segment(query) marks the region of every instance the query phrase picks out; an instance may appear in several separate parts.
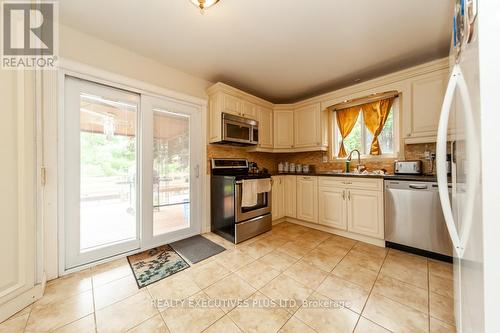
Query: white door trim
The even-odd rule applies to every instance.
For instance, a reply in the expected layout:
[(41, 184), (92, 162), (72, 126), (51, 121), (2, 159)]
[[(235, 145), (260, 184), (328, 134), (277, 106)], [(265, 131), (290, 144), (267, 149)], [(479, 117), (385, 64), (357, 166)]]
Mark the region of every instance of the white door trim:
[[(201, 211), (200, 220), (202, 233), (210, 230), (209, 178), (205, 171), (207, 167), (206, 151), (207, 139), (207, 100), (163, 88), (138, 80), (129, 78), (121, 75), (67, 59), (61, 58), (59, 62), (57, 89), (47, 93), (57, 96), (58, 105), (57, 116), (57, 135), (47, 138), (46, 146), (51, 146), (58, 150), (57, 161), (47, 161), (46, 167), (56, 169), (57, 179), (64, 180), (64, 157), (62, 153), (64, 149), (64, 141), (57, 138), (63, 138), (64, 112), (64, 80), (67, 75), (134, 92), (185, 104), (197, 108), (201, 114), (202, 124), (200, 162), (200, 189)], [(44, 206), (44, 210), (53, 210), (57, 216), (57, 223), (45, 223), (45, 234), (58, 233), (58, 244), (46, 244), (53, 249), (47, 253), (57, 253), (57, 258), (47, 258), (47, 261), (53, 260), (57, 262), (59, 276), (90, 266), (85, 264), (77, 269), (65, 270), (64, 215), (64, 184), (61, 180), (57, 183), (57, 205)], [(92, 264), (109, 261), (108, 258)], [(55, 272), (49, 272), (48, 275), (52, 277)], [(55, 87), (47, 87), (43, 88), (54, 90)], [(117, 257), (126, 255), (122, 254)], [(137, 252), (133, 251), (129, 254)]]

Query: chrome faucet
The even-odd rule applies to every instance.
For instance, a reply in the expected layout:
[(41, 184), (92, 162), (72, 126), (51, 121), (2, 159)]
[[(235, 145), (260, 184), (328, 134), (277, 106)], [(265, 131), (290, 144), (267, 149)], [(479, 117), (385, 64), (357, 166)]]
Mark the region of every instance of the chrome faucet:
[[(356, 167), (356, 168), (358, 172), (363, 172), (361, 171), (365, 170), (365, 166), (363, 165), (361, 165), (361, 161), (360, 154), (359, 150), (355, 149), (351, 151), (347, 159), (347, 162), (349, 162), (349, 165), (352, 159), (352, 154), (355, 152), (357, 152), (358, 156), (358, 163)], [(345, 170), (348, 172), (349, 172), (349, 170)]]

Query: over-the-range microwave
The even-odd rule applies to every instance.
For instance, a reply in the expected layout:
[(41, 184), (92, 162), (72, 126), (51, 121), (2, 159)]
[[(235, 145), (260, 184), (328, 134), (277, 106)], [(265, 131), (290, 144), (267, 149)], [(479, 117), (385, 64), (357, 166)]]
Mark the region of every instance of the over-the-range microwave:
[(251, 119), (226, 113), (222, 113), (222, 139), (219, 143), (223, 143), (237, 145), (258, 145), (258, 121)]

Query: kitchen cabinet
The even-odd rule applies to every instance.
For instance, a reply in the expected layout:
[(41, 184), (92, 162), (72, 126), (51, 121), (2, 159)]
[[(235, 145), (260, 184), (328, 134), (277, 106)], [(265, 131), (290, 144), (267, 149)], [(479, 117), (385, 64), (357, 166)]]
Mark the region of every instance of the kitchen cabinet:
[(306, 106), (294, 110), (294, 147), (299, 148), (318, 147), (322, 145), (321, 112), (320, 103)]
[(297, 218), (297, 211), (296, 207), (297, 201), (297, 177), (292, 175), (287, 175), (283, 176), (284, 180), (284, 188), (283, 186), (284, 194), (284, 215), (288, 217)]
[(284, 176), (272, 176), (272, 191), (271, 195), (272, 199), (272, 221), (285, 217), (284, 198), (284, 184), (283, 180)]
[(272, 219), (276, 220), (284, 217), (295, 218), (302, 221), (314, 223), (346, 232), (345, 236), (357, 234), (380, 240), (384, 240), (383, 179), (356, 178), (352, 177), (326, 177), (282, 175), (273, 177), (272, 194)]
[(207, 92), (209, 98), (208, 105), (208, 117), (209, 125), (208, 134), (210, 143), (216, 143), (221, 141), (222, 137), (222, 113), (226, 113), (260, 121), (259, 122), (263, 129), (259, 129), (259, 135), (262, 139), (258, 146), (267, 149), (273, 149), (273, 117), (272, 112), (274, 105), (264, 100), (222, 83), (217, 83), (210, 87)]
[(297, 219), (298, 219), (314, 223), (318, 223), (318, 181), (317, 177), (309, 176), (297, 176), (297, 193), (296, 197), (297, 207)]
[(220, 104), (220, 100), (214, 97), (210, 98), (208, 106), (209, 110), (208, 119), (209, 117), (209, 126), (208, 130), (209, 142), (216, 142), (221, 140), (222, 136), (222, 130)]
[(225, 93), (220, 93), (222, 100), (222, 108), (220, 111), (224, 113), (227, 113), (252, 119), (256, 119), (257, 111), (257, 106), (254, 104), (245, 100), (241, 99)]
[[(405, 114), (407, 118), (407, 124), (405, 141), (408, 143), (419, 142), (435, 142), (440, 113), (449, 76), (449, 69), (445, 69), (421, 75), (411, 80), (410, 84), (411, 100), (411, 107), (410, 112)], [(453, 116), (451, 115), (449, 130), (451, 134), (453, 130)]]
[(347, 230), (347, 209), (345, 200), (346, 192), (345, 188), (339, 187), (320, 187), (318, 194), (319, 216), (319, 224), (343, 230)]
[(349, 231), (377, 238), (384, 239), (384, 229), (383, 200), (383, 196), (382, 192), (369, 190), (351, 189), (347, 188), (347, 213), (348, 229)]
[(241, 108), (242, 103), (241, 100), (228, 94), (222, 93), (221, 92), (222, 106), (221, 112), (236, 115), (240, 115), (241, 111), (242, 106)]
[(257, 120), (257, 106), (254, 104), (247, 101), (242, 100), (240, 103), (239, 115), (243, 117), (252, 119)]
[(274, 109), (274, 148), (294, 148), (294, 110), (278, 110)]
[(222, 113), (226, 113), (240, 116), (242, 107), (242, 101), (238, 98), (226, 93), (222, 92), (217, 92), (210, 96), (209, 103), (209, 142), (217, 142), (221, 141), (222, 137)]
[(268, 108), (258, 107), (259, 133), (259, 147), (266, 148), (273, 148), (273, 110)]
[(319, 177), (319, 224), (370, 237), (380, 239), (384, 239), (383, 185), (383, 180), (379, 179), (332, 177)]

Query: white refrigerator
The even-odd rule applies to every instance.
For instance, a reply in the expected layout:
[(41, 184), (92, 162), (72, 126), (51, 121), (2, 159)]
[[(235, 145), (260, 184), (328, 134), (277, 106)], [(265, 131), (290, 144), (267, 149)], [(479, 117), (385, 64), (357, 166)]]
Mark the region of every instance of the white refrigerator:
[[(436, 170), (443, 213), (454, 249), (454, 279), (455, 317), (457, 332), (469, 333), (492, 332), (491, 326), (487, 326), (486, 307), (487, 290), (485, 286), (485, 267), (484, 228), (487, 221), (483, 221), (483, 180), (482, 168), (481, 117), (481, 91), (487, 87), (480, 86), (482, 70), (480, 59), (481, 42), (486, 43), (488, 39), (481, 39), (485, 32), (478, 29), (483, 26), (479, 23), (482, 18), (476, 0), (455, 0), (454, 32), (450, 54), (450, 65), (452, 69), (440, 116), (436, 150)], [(449, 180), (447, 175), (446, 158), (450, 152), (452, 157), (452, 170), (451, 174), (452, 194), (450, 199), (448, 189)], [(500, 253), (497, 253), (497, 260), (500, 260)], [(497, 307), (497, 316), (500, 316), (500, 311)], [(500, 95), (500, 86), (497, 93)]]

